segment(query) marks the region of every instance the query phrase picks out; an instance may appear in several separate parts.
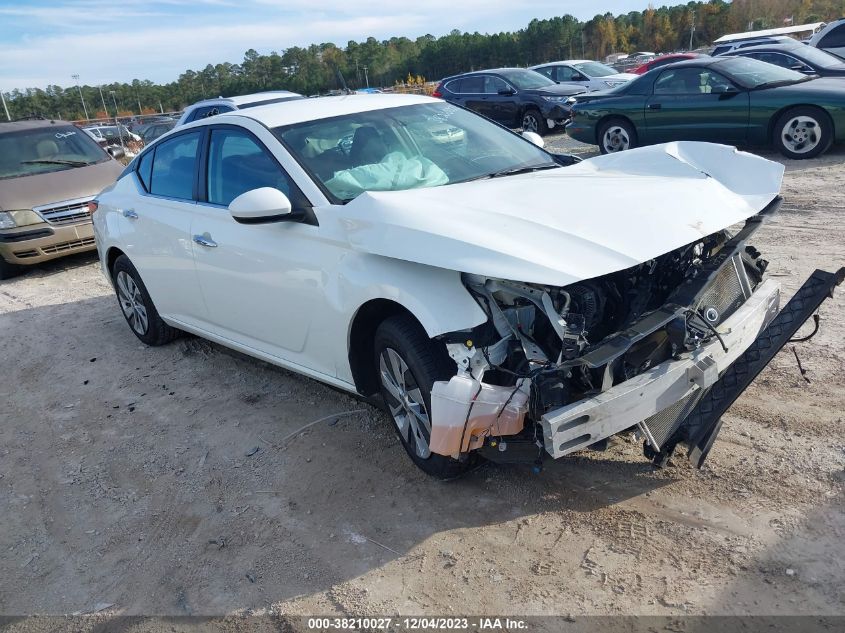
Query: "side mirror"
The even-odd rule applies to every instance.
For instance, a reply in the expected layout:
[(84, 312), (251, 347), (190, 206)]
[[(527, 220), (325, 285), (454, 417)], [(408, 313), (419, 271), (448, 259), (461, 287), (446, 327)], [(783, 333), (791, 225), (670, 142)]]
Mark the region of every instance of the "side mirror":
[(544, 141), (540, 135), (535, 132), (527, 131), (522, 132), (522, 137), (539, 147), (542, 148), (544, 147)]
[(512, 89), (508, 88), (504, 89), (498, 90), (498, 94), (502, 96), (511, 96), (517, 93)]
[(573, 81), (584, 81), (587, 79), (586, 78), (583, 74), (579, 73), (573, 73), (570, 80)]
[(258, 224), (288, 220), (292, 219), (292, 204), (285, 194), (276, 188), (268, 187), (262, 187), (245, 192), (237, 197), (230, 203), (228, 208), (231, 215), (237, 222), (245, 224)]
[(112, 157), (117, 160), (121, 159), (125, 157), (125, 152), (123, 148), (119, 146), (110, 146), (105, 149)]

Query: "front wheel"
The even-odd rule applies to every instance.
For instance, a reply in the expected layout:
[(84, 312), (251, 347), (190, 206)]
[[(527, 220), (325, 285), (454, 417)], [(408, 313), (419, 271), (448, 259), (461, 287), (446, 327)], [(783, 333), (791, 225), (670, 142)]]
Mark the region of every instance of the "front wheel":
[(448, 380), (455, 375), (455, 366), (444, 350), (440, 349), (428, 337), (420, 325), (408, 315), (399, 315), (386, 319), (379, 327), (374, 338), (374, 360), (378, 375), (381, 394), (401, 442), (413, 462), (426, 473), (440, 479), (454, 479), (474, 466), (477, 460), (472, 453), (467, 461), (460, 461), (431, 452), (429, 447), (431, 432), (431, 389), (435, 381)]
[(797, 107), (789, 110), (782, 115), (775, 124), (773, 134), (773, 144), (784, 156), (794, 159), (805, 159), (815, 157), (827, 150), (833, 141), (833, 125), (828, 115), (820, 109), (811, 107)]
[(549, 132), (546, 120), (538, 109), (534, 108), (529, 108), (524, 112), (522, 120), (522, 130), (526, 132), (533, 132), (543, 136)]
[(126, 255), (120, 255), (115, 262), (112, 271), (113, 280), (119, 304), (126, 320), (134, 334), (144, 343), (151, 346), (158, 346), (169, 342), (179, 335), (179, 330), (168, 325), (161, 319), (138, 272)]
[(602, 154), (616, 153), (637, 147), (637, 137), (635, 128), (630, 122), (620, 119), (612, 119), (602, 125), (599, 130), (598, 137), (600, 150)]

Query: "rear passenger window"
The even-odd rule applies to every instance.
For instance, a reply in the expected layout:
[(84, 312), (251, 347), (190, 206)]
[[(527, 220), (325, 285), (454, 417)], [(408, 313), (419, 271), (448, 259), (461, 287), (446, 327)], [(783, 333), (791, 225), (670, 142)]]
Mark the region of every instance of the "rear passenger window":
[(152, 169), (150, 187), (150, 193), (157, 195), (187, 200), (191, 200), (193, 196), (193, 185), (197, 159), (197, 150), (199, 145), (200, 131), (189, 133), (167, 140), (156, 146)]
[(214, 129), (211, 133), (208, 164), (207, 192), (208, 202), (227, 206), (238, 196), (248, 191), (263, 187), (271, 187), (282, 191), (290, 200), (294, 208), (302, 207), (302, 195), (286, 174), (258, 143), (245, 133), (229, 129)]
[(149, 151), (141, 158), (137, 172), (140, 179), (146, 191), (150, 191), (151, 176), (154, 151)]
[(483, 85), (483, 76), (473, 76), (471, 77), (463, 78), (461, 84), (461, 93), (466, 94), (480, 94), (484, 92)]

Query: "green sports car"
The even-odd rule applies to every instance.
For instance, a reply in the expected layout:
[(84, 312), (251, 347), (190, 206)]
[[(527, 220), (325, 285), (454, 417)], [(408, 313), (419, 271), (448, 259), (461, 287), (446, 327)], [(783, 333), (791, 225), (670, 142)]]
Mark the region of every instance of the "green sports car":
[(585, 143), (598, 144), (602, 153), (616, 152), (643, 145), (679, 140), (708, 141), (734, 145), (772, 145), (787, 157), (797, 159), (811, 158), (827, 150), (833, 142), (845, 142), (845, 79), (809, 77), (797, 72), (750, 58), (715, 58), (704, 57), (663, 66), (613, 90), (573, 97), (571, 121), (566, 129), (570, 136)]

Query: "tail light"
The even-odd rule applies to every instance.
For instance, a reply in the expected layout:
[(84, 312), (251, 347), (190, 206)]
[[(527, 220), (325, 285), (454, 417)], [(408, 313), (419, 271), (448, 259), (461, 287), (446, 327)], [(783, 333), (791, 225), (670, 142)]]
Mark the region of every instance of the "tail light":
[(97, 211), (98, 207), (98, 201), (96, 200), (92, 200), (88, 202), (88, 212), (90, 216), (93, 216), (96, 211)]
[(441, 91), (443, 87), (443, 83), (442, 82), (437, 85), (431, 96), (438, 98), (442, 98), (442, 96), (443, 96)]

